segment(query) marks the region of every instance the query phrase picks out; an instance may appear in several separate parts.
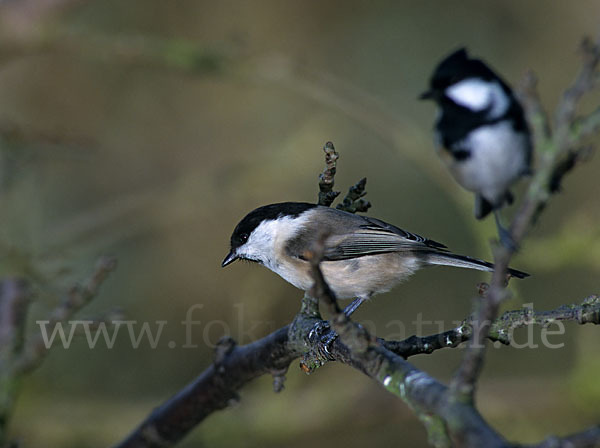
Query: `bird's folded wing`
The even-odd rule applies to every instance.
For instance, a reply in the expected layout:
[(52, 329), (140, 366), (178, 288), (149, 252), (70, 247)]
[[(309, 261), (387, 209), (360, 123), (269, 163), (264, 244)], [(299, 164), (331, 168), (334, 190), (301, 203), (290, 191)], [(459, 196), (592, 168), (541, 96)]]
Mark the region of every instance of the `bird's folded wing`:
[(385, 230), (371, 230), (367, 228), (358, 232), (342, 235), (335, 235), (328, 238), (325, 243), (324, 260), (329, 261), (348, 259), (371, 255), (393, 252), (398, 252), (428, 250), (439, 250), (439, 248), (427, 244), (428, 240), (422, 238), (416, 239), (411, 239), (401, 236), (396, 233)]

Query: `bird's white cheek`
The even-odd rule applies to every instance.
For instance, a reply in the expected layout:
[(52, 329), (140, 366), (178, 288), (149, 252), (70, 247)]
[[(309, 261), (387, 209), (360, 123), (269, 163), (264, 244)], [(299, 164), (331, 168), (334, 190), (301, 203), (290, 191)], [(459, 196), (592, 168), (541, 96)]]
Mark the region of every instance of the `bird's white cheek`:
[(466, 79), (447, 88), (445, 92), (446, 96), (459, 105), (467, 108), (474, 112), (480, 112), (489, 109), (488, 119), (494, 119), (503, 115), (509, 107), (509, 99), (500, 84), (496, 81), (484, 81), (480, 79)]
[(467, 79), (453, 85), (446, 89), (446, 95), (457, 104), (472, 110), (475, 111), (481, 111), (488, 107), (491, 101), (490, 92), (491, 87), (490, 83), (475, 79)]

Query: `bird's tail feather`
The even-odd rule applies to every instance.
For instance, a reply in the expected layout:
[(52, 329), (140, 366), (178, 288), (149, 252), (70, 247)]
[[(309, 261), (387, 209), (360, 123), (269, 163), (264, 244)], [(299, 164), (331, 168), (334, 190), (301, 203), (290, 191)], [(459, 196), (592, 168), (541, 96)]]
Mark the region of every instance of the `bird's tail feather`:
[[(426, 260), (427, 264), (434, 265), (439, 265), (452, 266), (491, 272), (494, 270), (494, 264), (478, 259), (467, 256), (448, 253), (441, 253), (437, 252), (435, 253), (431, 253), (427, 255)], [(509, 268), (508, 271), (511, 276), (522, 279), (530, 276), (530, 274), (517, 270)]]

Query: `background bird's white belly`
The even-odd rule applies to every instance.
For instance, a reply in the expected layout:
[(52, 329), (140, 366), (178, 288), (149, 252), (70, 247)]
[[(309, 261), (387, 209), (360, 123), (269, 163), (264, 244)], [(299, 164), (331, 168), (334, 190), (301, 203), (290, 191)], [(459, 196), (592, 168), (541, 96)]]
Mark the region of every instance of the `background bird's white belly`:
[(452, 160), (449, 165), (452, 174), (463, 187), (471, 191), (479, 193), (493, 204), (502, 197), (512, 182), (518, 178), (524, 164), (525, 153), (523, 149), (526, 143), (521, 135), (514, 133), (511, 122), (501, 122), (496, 124), (481, 127), (469, 134), (465, 147), (472, 148), (470, 158), (460, 161)]

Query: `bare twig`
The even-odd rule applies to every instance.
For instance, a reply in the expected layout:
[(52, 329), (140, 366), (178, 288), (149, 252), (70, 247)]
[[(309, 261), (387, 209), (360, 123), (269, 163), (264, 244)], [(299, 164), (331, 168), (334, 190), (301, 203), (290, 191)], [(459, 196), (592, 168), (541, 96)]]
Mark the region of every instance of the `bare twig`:
[(14, 406), (15, 400), (19, 390), (20, 378), (14, 374), (13, 366), (22, 349), (27, 311), (29, 304), (31, 292), (26, 281), (18, 278), (9, 278), (0, 282), (0, 405), (0, 446), (5, 446), (8, 440), (6, 431)]
[(600, 36), (596, 41), (586, 38), (582, 41), (581, 50), (583, 61), (582, 67), (575, 80), (571, 86), (565, 91), (557, 108), (555, 117), (556, 137), (557, 146), (561, 149), (567, 148), (574, 143), (571, 138), (570, 133), (572, 126), (575, 121), (577, 107), (581, 97), (594, 88), (597, 75), (597, 68), (600, 61)]
[(367, 194), (365, 190), (367, 178), (363, 178), (354, 185), (350, 187), (348, 192), (341, 203), (336, 206), (337, 209), (343, 210), (351, 213), (362, 212), (366, 212), (371, 206), (370, 202), (362, 198)]
[[(329, 207), (339, 195), (340, 191), (333, 191), (335, 177), (339, 155), (336, 151), (332, 142), (328, 141), (324, 146), (326, 168), (319, 176), (319, 185), (318, 204)], [(371, 206), (370, 202), (362, 198), (366, 195), (365, 187), (367, 179), (363, 178), (354, 185), (350, 187), (342, 202), (337, 205), (335, 208), (352, 213), (361, 212), (366, 212)]]
[[(112, 257), (102, 257), (97, 263), (95, 270), (83, 286), (75, 285), (71, 289), (67, 294), (62, 303), (52, 311), (48, 319), (51, 328), (60, 322), (66, 322), (71, 317), (94, 299), (97, 295), (101, 286), (104, 282), (109, 274), (116, 268), (116, 259)], [(29, 372), (38, 366), (44, 358), (48, 351), (41, 335), (36, 335), (31, 341), (27, 341), (21, 355), (14, 365), (15, 370), (23, 374)]]
[(529, 70), (525, 75), (519, 87), (519, 99), (525, 108), (535, 143), (535, 147), (539, 150), (544, 151), (549, 148), (552, 136), (549, 120), (547, 114), (542, 105), (537, 87), (538, 81), (537, 77), (533, 71)]
[[(6, 279), (0, 282), (0, 385), (0, 446), (9, 446), (6, 431), (6, 426), (13, 411), (15, 399), (24, 375), (40, 364), (47, 352), (42, 336), (37, 334), (32, 341), (28, 341), (25, 336), (25, 330), (27, 326), (27, 314), (30, 296), (30, 292), (26, 282), (21, 279)], [(109, 272), (115, 268), (116, 262), (113, 258), (104, 257), (99, 262), (94, 273), (83, 287), (76, 287), (71, 290), (61, 305), (52, 312), (50, 321), (54, 323), (65, 321), (94, 298)]]
[(319, 177), (319, 185), (318, 204), (329, 207), (341, 192), (337, 191), (333, 191), (334, 183), (334, 179), (336, 172), (337, 162), (339, 155), (335, 150), (334, 144), (330, 141), (324, 145), (323, 150), (325, 153), (325, 162), (326, 166), (324, 171)]

